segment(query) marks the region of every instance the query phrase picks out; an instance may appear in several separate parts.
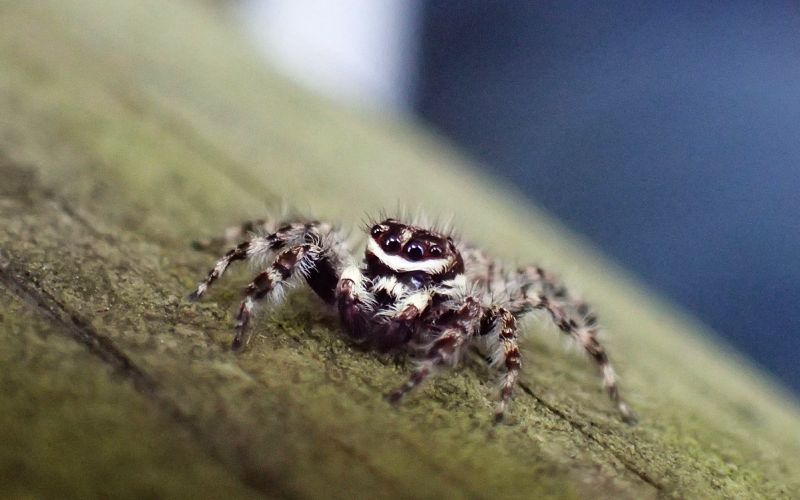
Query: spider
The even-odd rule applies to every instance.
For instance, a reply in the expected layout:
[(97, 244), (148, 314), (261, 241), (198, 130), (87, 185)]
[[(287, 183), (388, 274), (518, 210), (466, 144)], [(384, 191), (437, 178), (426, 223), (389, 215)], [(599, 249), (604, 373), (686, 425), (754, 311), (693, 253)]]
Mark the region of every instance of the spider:
[(626, 422), (635, 423), (635, 415), (620, 397), (615, 374), (604, 348), (597, 339), (597, 319), (586, 304), (573, 296), (553, 275), (539, 267), (510, 268), (489, 257), (480, 249), (457, 240), (448, 230), (388, 218), (368, 223), (366, 229), (368, 235), (363, 258), (359, 263), (353, 256), (342, 233), (331, 223), (300, 219), (274, 226), (264, 221), (250, 222), (228, 230), (222, 241), (230, 243), (253, 231), (252, 237), (227, 252), (214, 266), (189, 298), (198, 300), (234, 261), (251, 260), (262, 270), (247, 287), (236, 316), (232, 350), (239, 351), (247, 345), (251, 320), (258, 302), (280, 303), (286, 289), (303, 281), (327, 304), (337, 309), (343, 327), (353, 340), (381, 352), (403, 350), (415, 356), (416, 365), (406, 382), (386, 397), (396, 404), (438, 369), (455, 365), (468, 348), (476, 347), (499, 373), (499, 395), (494, 417), (496, 423), (503, 419), (521, 367), (521, 355), (518, 344), (518, 323), (521, 318), (537, 310), (545, 311), (557, 327), (583, 347), (599, 368), (606, 391)]

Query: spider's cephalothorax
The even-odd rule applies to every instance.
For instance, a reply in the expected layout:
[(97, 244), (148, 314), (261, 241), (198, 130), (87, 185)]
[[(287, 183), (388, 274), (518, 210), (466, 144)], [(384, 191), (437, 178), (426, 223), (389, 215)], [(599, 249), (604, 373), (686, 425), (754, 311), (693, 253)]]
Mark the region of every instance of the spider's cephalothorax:
[(261, 230), (265, 233), (240, 244), (226, 253), (190, 297), (197, 300), (234, 260), (251, 260), (263, 269), (247, 287), (237, 314), (233, 348), (239, 350), (247, 344), (249, 323), (257, 303), (264, 300), (279, 301), (286, 287), (304, 280), (323, 301), (337, 308), (343, 327), (353, 339), (382, 351), (408, 348), (416, 357), (417, 366), (407, 382), (388, 396), (395, 403), (440, 367), (454, 365), (467, 348), (474, 346), (484, 353), (501, 373), (499, 404), (494, 418), (502, 419), (521, 366), (521, 357), (517, 342), (517, 323), (520, 318), (536, 310), (546, 311), (558, 328), (579, 343), (597, 364), (609, 395), (626, 421), (634, 421), (634, 415), (619, 396), (614, 372), (603, 347), (597, 339), (598, 325), (587, 305), (574, 297), (552, 275), (537, 267), (508, 269), (476, 248), (454, 240), (446, 231), (437, 231), (426, 226), (388, 219), (368, 226), (368, 236), (363, 261), (356, 262), (343, 238), (333, 225), (314, 221), (299, 221), (281, 224), (277, 229), (262, 221), (250, 222), (226, 233), (225, 241), (235, 240), (248, 231)]
[[(391, 349), (409, 341), (413, 333), (413, 326), (425, 306), (433, 311), (442, 308), (430, 307), (440, 303), (457, 289), (456, 283), (463, 282), (464, 265), (463, 260), (452, 239), (427, 229), (401, 223), (391, 218), (371, 227), (365, 253), (363, 272), (376, 314), (371, 324), (362, 324), (365, 328), (350, 331), (359, 337), (364, 336), (380, 350)], [(349, 310), (342, 309), (343, 319), (349, 324)], [(428, 292), (435, 288), (442, 290), (437, 298)]]

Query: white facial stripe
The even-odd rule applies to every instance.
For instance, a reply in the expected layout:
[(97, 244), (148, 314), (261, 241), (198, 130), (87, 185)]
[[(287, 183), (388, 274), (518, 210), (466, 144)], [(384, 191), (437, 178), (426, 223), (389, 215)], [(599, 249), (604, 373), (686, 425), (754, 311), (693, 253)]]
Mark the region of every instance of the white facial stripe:
[(368, 250), (380, 260), (384, 264), (393, 270), (399, 272), (418, 271), (422, 271), (433, 274), (437, 274), (446, 270), (450, 263), (450, 259), (444, 258), (414, 262), (397, 255), (388, 255), (380, 247), (375, 240), (370, 239), (368, 243)]

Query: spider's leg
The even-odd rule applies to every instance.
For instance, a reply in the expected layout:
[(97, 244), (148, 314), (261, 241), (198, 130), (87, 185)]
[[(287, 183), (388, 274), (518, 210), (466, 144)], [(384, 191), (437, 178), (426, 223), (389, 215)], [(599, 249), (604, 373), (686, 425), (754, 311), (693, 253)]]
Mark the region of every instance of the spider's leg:
[(393, 314), (385, 331), (380, 334), (377, 341), (378, 349), (384, 352), (407, 342), (411, 338), (415, 324), (422, 314), (427, 310), (431, 303), (432, 299), (432, 291), (428, 289), (423, 289), (407, 296), (392, 310)]
[(465, 332), (458, 328), (452, 328), (444, 331), (428, 348), (424, 358), (413, 371), (406, 383), (388, 395), (389, 402), (397, 403), (408, 393), (428, 378), (437, 367), (454, 362), (460, 348), (466, 343), (468, 336)]
[(529, 267), (518, 270), (517, 277), (521, 284), (519, 291), (508, 303), (507, 308), (517, 317), (535, 309), (547, 311), (551, 319), (560, 330), (578, 342), (595, 362), (601, 374), (604, 386), (610, 398), (616, 406), (625, 422), (636, 423), (636, 418), (632, 410), (620, 397), (616, 375), (605, 349), (597, 338), (598, 330), (596, 314), (592, 313), (586, 303), (574, 297), (560, 280), (540, 267)]
[(226, 227), (222, 236), (201, 239), (192, 242), (193, 247), (198, 250), (214, 249), (226, 246), (230, 246), (241, 240), (250, 234), (255, 233), (260, 233), (265, 234), (272, 233), (271, 229), (273, 226), (272, 221), (264, 219), (253, 219), (244, 221), (238, 225)]
[(367, 317), (374, 305), (372, 296), (365, 287), (365, 278), (360, 268), (354, 265), (350, 265), (344, 269), (336, 287), (336, 302), (341, 321), (348, 333), (357, 341), (363, 341), (367, 339), (368, 333), (368, 322)]
[[(598, 329), (594, 316), (587, 316), (588, 310), (584, 303), (574, 303), (575, 307), (566, 307), (544, 295), (529, 298), (533, 309), (545, 309), (560, 330), (578, 342), (595, 362), (601, 374), (604, 386), (610, 398), (614, 403), (622, 416), (623, 420), (628, 423), (636, 423), (636, 418), (633, 412), (620, 396), (615, 372), (609, 360), (606, 350), (597, 338)], [(570, 312), (574, 308), (576, 312)]]
[(408, 393), (420, 384), (432, 374), (435, 369), (442, 365), (454, 365), (462, 349), (473, 335), (477, 332), (483, 309), (474, 297), (467, 297), (462, 307), (451, 312), (441, 324), (437, 326), (443, 329), (442, 333), (435, 338), (427, 348), (424, 358), (413, 371), (406, 383), (388, 395), (389, 402), (397, 403)]
[(497, 307), (489, 310), (485, 313), (482, 323), (488, 325), (489, 331), (484, 334), (489, 335), (488, 344), (492, 360), (492, 365), (504, 370), (500, 380), (500, 390), (499, 399), (495, 415), (495, 422), (499, 423), (503, 419), (513, 388), (517, 381), (521, 364), (521, 357), (517, 340), (517, 324), (516, 319), (512, 313), (503, 307)]
[(232, 344), (233, 350), (238, 350), (244, 347), (248, 341), (247, 328), (254, 311), (257, 302), (266, 298), (276, 301), (280, 298), (287, 281), (299, 270), (303, 275), (307, 275), (320, 259), (321, 250), (318, 246), (311, 244), (301, 244), (289, 248), (279, 253), (270, 267), (265, 271), (259, 274), (245, 289), (245, 296), (239, 307), (235, 322), (236, 335)]
[(290, 245), (302, 242), (308, 234), (316, 232), (320, 224), (316, 222), (297, 222), (283, 225), (277, 232), (264, 236), (260, 236), (244, 242), (233, 248), (220, 258), (209, 272), (205, 280), (198, 285), (194, 292), (189, 295), (189, 300), (197, 300), (205, 293), (212, 283), (219, 279), (231, 263), (240, 260), (253, 260), (258, 261), (267, 259), (273, 253)]
[[(214, 266), (209, 272), (205, 280), (199, 284), (195, 290), (187, 297), (191, 300), (198, 300), (216, 280), (220, 278), (225, 271), (232, 262), (247, 259), (255, 240), (251, 240), (241, 244), (230, 250), (221, 258), (216, 262)], [(260, 248), (264, 248), (264, 245), (256, 245)]]

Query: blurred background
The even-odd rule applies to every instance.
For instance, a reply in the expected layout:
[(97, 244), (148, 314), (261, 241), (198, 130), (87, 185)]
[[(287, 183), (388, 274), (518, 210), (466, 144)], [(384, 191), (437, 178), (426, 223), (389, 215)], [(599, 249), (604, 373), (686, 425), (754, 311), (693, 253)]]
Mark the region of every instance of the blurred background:
[(239, 20), (273, 65), (310, 89), (352, 106), (423, 122), (475, 157), (490, 176), (515, 188), (596, 245), (647, 284), (702, 319), (727, 340), (800, 394), (800, 258), (800, 1), (695, 1), (647, 2), (420, 0), (240, 0), (233, 2)]

